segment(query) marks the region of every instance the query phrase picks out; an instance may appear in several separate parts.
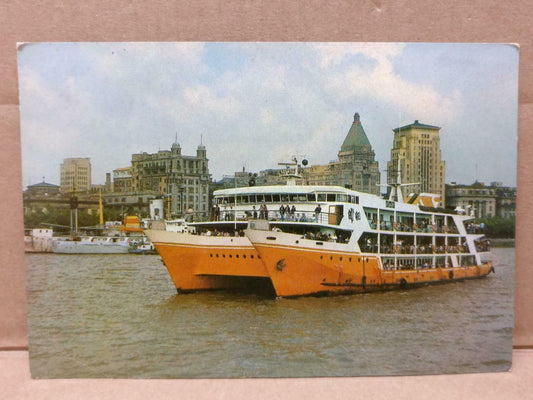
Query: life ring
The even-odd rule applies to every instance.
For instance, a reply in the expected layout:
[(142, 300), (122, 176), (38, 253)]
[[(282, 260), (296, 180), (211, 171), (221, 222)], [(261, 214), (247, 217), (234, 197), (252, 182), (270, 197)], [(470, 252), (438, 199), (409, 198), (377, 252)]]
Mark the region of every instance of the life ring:
[(449, 279), (453, 279), (454, 275), (453, 271), (449, 271)]

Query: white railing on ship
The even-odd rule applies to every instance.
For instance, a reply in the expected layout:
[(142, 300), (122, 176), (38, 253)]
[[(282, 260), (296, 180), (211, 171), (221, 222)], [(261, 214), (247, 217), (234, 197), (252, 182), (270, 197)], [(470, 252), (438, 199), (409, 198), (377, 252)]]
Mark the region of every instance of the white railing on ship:
[(266, 213), (258, 210), (251, 209), (249, 210), (237, 210), (237, 212), (230, 210), (221, 210), (218, 218), (213, 215), (211, 219), (213, 221), (246, 221), (250, 219), (266, 219), (270, 221), (293, 222), (315, 223), (322, 224), (328, 224), (330, 220), (330, 215), (335, 217), (335, 214), (330, 214), (325, 212), (317, 213), (306, 211), (296, 211), (293, 213), (284, 213), (283, 215), (278, 211), (267, 210)]
[(405, 232), (432, 233), (443, 233), (458, 234), (458, 230), (454, 227), (450, 226), (443, 226), (423, 225), (399, 223), (381, 222), (379, 225), (374, 222), (369, 223), (371, 229), (376, 230), (388, 231)]

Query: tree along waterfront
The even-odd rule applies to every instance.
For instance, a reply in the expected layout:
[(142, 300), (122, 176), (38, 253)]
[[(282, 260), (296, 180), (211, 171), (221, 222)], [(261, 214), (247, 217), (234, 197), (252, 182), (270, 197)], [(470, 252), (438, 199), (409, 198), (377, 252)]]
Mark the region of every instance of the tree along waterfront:
[(515, 238), (515, 218), (511, 218), (489, 217), (491, 218), (476, 219), (476, 224), (480, 225), (483, 223), (485, 227), (482, 232), (489, 238), (495, 238), (508, 239)]

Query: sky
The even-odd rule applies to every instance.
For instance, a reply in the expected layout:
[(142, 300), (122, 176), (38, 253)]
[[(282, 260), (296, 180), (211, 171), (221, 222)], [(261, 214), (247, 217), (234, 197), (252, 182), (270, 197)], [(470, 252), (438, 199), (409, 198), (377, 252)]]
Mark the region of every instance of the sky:
[(66, 157), (89, 157), (92, 161), (92, 184), (104, 184), (106, 172), (131, 165), (131, 154), (168, 150), (177, 139), (184, 155), (195, 155), (200, 143), (206, 146), (210, 172), (215, 180), (243, 169), (255, 172), (274, 167), (295, 157), (309, 160), (310, 164), (326, 164), (335, 159), (357, 112), (375, 153), (384, 183), (393, 140), (393, 129), (416, 121), (440, 127), (442, 157), (446, 164), (446, 183), (501, 182), (507, 186), (516, 186), (518, 89), (518, 48), (503, 44), (356, 43), (218, 43), (212, 42), (130, 43), (32, 43), (19, 46), (18, 60), (22, 153), (23, 187), (43, 181), (60, 185), (60, 165)]

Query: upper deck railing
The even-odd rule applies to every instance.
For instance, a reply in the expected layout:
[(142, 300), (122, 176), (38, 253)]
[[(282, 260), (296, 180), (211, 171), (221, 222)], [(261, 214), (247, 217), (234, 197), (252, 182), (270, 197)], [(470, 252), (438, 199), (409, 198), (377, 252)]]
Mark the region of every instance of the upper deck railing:
[(221, 210), (217, 216), (214, 212), (210, 221), (246, 221), (250, 219), (264, 219), (273, 222), (296, 222), (305, 223), (330, 224), (330, 216), (335, 216), (335, 214), (324, 212), (317, 213), (303, 210), (295, 210), (294, 212), (282, 213), (276, 210), (265, 210), (267, 211), (251, 208), (253, 209), (240, 209), (236, 210), (229, 208), (231, 209)]

